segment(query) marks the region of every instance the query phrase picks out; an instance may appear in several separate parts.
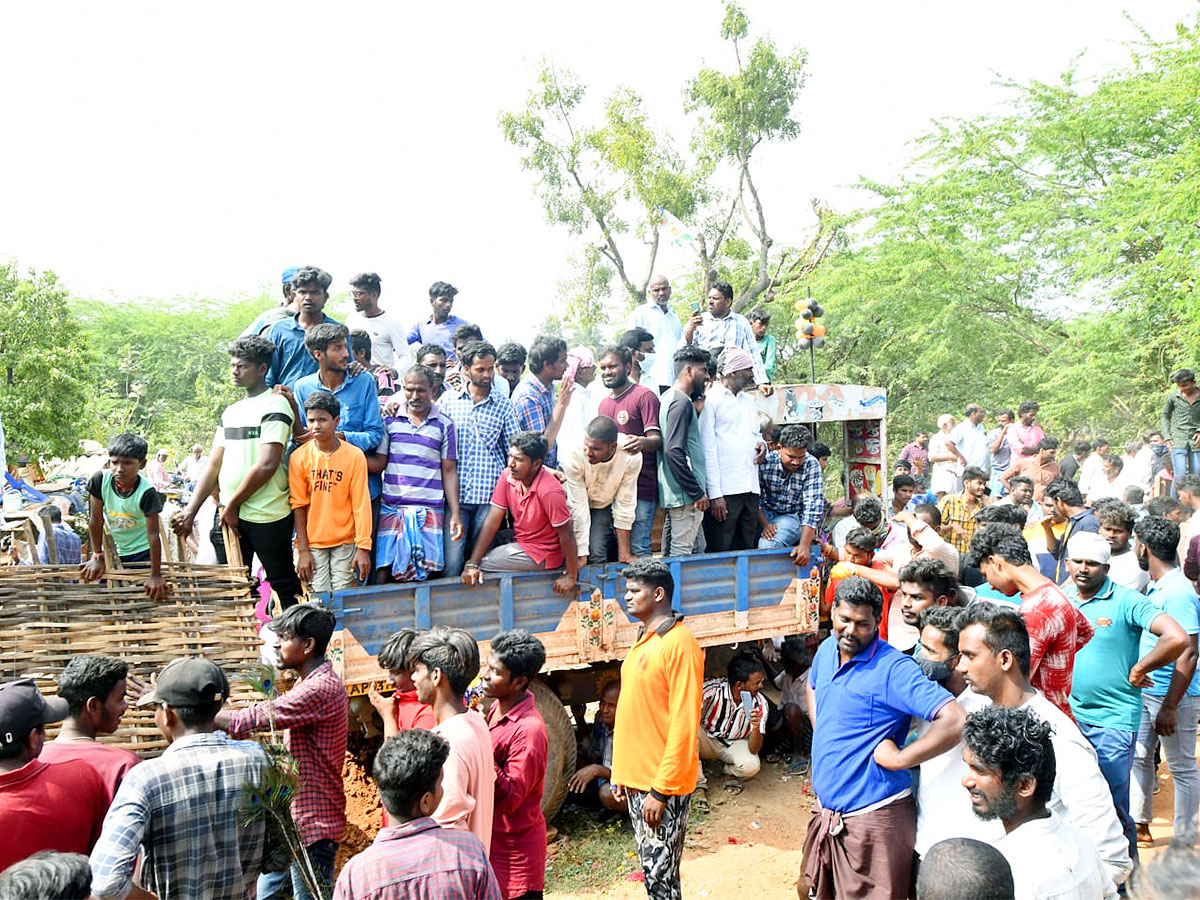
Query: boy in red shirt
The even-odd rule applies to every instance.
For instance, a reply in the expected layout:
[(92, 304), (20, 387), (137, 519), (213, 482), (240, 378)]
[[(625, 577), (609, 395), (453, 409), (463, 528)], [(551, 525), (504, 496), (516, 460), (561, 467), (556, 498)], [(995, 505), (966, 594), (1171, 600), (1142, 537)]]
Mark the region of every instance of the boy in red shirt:
[(408, 660), (413, 642), (421, 634), (416, 629), (404, 628), (391, 635), (382, 646), (377, 656), (378, 664), (388, 672), (388, 680), (394, 688), (394, 693), (389, 696), (382, 695), (372, 685), (368, 695), (370, 702), (382, 718), (385, 739), (395, 736), (401, 732), (415, 728), (432, 729), (436, 723), (432, 707), (418, 699)]
[[(890, 573), (880, 578), (880, 573), (888, 572), (886, 564), (875, 559), (877, 541), (874, 533), (863, 527), (856, 527), (847, 534), (844, 561), (837, 562), (830, 571), (828, 584), (821, 612), (822, 618), (826, 618), (832, 608), (837, 587), (844, 578), (854, 575), (862, 577), (876, 585), (882, 593), (885, 611), (891, 608), (892, 592), (889, 586), (894, 584), (894, 576)], [(888, 641), (888, 618), (885, 614), (879, 622), (879, 632), (881, 640)], [(823, 552), (832, 560), (838, 560), (837, 551), (830, 545), (824, 545)]]
[(541, 806), (548, 755), (548, 735), (528, 685), (545, 664), (545, 648), (539, 640), (523, 628), (502, 632), (492, 638), (484, 678), (486, 694), (494, 700), (487, 717), (495, 762), (495, 799), (490, 860), (505, 900), (541, 900), (545, 879), (546, 825)]
[(318, 390), (309, 395), (304, 404), (311, 439), (292, 452), (288, 466), (290, 502), (294, 512), (298, 556), (297, 573), (318, 594), (352, 587), (356, 573), (360, 581), (365, 581), (370, 573), (373, 519), (367, 476), (367, 461), (362, 451), (337, 436), (341, 404), (331, 392)]
[(131, 751), (97, 742), (97, 734), (113, 734), (119, 727), (127, 706), (126, 696), (128, 667), (123, 660), (103, 656), (85, 655), (72, 658), (58, 678), (58, 696), (68, 703), (68, 714), (56, 739), (43, 745), (39, 758), (46, 763), (81, 762), (95, 770), (104, 784), (109, 805), (126, 773), (141, 760)]

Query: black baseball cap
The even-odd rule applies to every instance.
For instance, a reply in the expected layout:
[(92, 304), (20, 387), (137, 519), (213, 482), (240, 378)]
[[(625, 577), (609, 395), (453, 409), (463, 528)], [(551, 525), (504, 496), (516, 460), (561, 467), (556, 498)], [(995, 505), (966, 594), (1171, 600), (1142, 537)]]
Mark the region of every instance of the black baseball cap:
[(65, 699), (55, 696), (45, 696), (41, 694), (35, 681), (30, 678), (0, 684), (0, 747), (6, 750), (23, 742), (34, 729), (52, 723), (61, 721), (68, 716), (69, 703)]
[(210, 660), (202, 658), (181, 658), (172, 661), (158, 674), (154, 688), (137, 701), (138, 706), (165, 704), (172, 707), (195, 707), (223, 701), (229, 696), (229, 683), (221, 668)]

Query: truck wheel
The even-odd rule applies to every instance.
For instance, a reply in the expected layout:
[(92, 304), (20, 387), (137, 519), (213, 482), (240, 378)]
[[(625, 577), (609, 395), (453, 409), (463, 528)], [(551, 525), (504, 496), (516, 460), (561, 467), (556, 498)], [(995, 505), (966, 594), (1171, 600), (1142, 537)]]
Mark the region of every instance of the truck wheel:
[(548, 824), (557, 815), (567, 796), (569, 779), (575, 772), (577, 757), (576, 736), (566, 709), (555, 693), (542, 680), (534, 680), (530, 686), (537, 710), (542, 717), (546, 727), (548, 738), (548, 755), (542, 804), (543, 813)]

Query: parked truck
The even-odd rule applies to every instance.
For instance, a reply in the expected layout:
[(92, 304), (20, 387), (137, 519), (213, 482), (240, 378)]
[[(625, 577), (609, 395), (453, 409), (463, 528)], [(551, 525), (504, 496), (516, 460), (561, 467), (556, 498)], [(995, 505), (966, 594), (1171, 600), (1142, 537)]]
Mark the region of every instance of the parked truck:
[[(480, 658), (486, 659), (490, 638), (502, 630), (521, 626), (538, 636), (548, 651), (545, 670), (531, 688), (549, 734), (549, 756), (543, 805), (549, 819), (562, 805), (576, 761), (575, 735), (567, 708), (598, 700), (601, 685), (616, 674), (622, 659), (636, 638), (638, 624), (624, 613), (622, 565), (610, 564), (581, 569), (578, 595), (565, 597), (552, 592), (553, 573), (518, 573), (487, 577), (482, 586), (465, 587), (457, 578), (359, 588), (336, 593), (329, 599), (338, 622), (331, 648), (332, 659), (350, 694), (352, 715), (367, 732), (375, 732), (374, 713), (366, 696), (371, 687), (390, 690), (375, 657), (386, 638), (398, 628), (450, 625), (468, 630), (480, 643)], [(778, 635), (815, 633), (822, 574), (816, 547), (810, 565), (797, 569), (786, 550), (753, 550), (666, 559), (676, 583), (672, 606), (687, 617), (687, 625), (704, 648), (725, 648)], [(846, 494), (852, 499), (866, 493), (882, 495), (886, 432), (886, 395), (883, 389), (853, 385), (793, 385), (777, 387), (770, 396), (755, 395), (759, 408), (777, 424), (805, 423), (815, 427), (822, 439), (840, 446)], [(711, 675), (724, 655), (710, 652)]]

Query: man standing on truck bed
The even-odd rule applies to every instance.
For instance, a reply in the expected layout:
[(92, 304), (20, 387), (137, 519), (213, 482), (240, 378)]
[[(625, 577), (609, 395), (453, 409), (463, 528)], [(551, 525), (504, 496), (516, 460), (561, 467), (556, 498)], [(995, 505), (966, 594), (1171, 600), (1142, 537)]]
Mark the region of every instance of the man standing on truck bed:
[(671, 609), (674, 581), (667, 566), (659, 560), (637, 560), (623, 571), (626, 582), (625, 602), (629, 615), (643, 623), (637, 639), (622, 665), (611, 769), (614, 800), (627, 800), (648, 896), (654, 900), (677, 900), (681, 897), (680, 866), (692, 793), (696, 788), (699, 765), (696, 743), (700, 720), (704, 656), (693, 634), (682, 624), (682, 616)]

